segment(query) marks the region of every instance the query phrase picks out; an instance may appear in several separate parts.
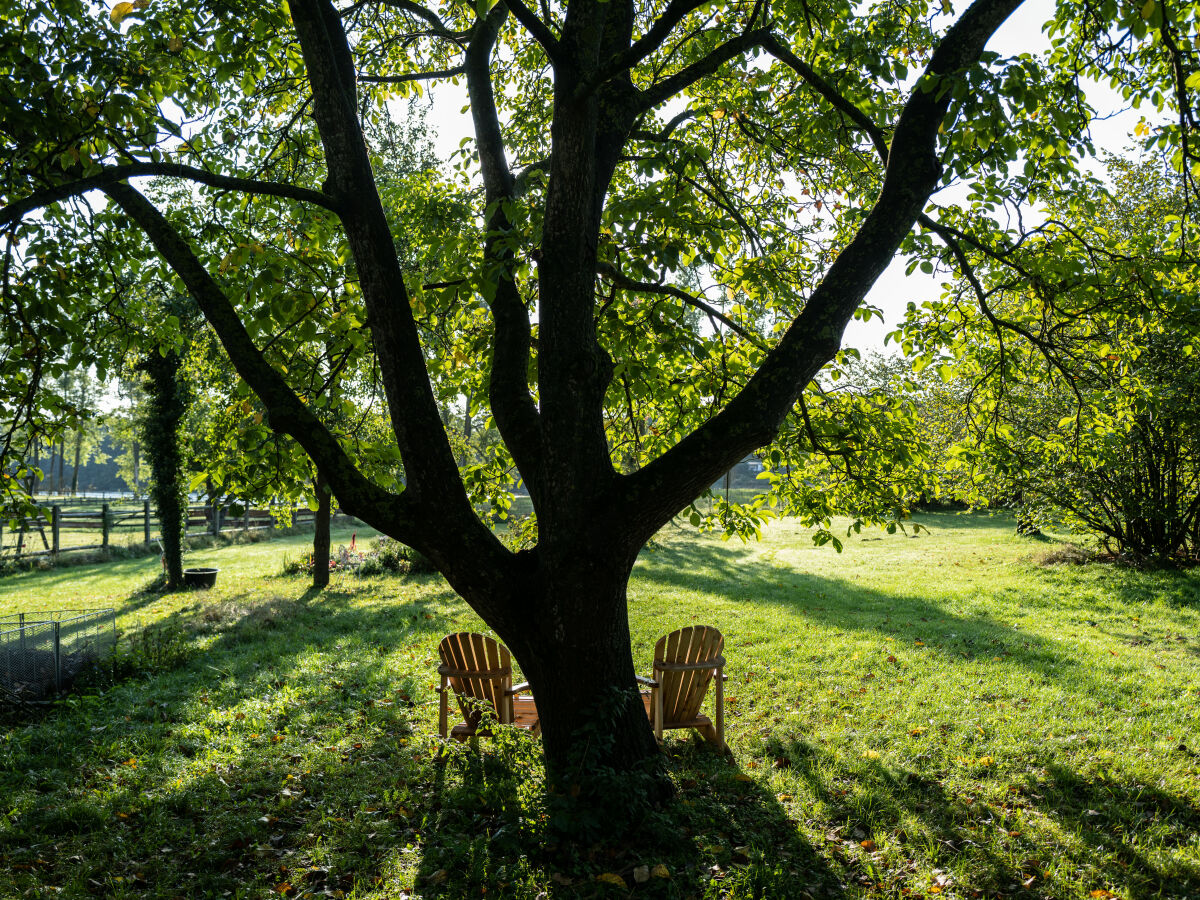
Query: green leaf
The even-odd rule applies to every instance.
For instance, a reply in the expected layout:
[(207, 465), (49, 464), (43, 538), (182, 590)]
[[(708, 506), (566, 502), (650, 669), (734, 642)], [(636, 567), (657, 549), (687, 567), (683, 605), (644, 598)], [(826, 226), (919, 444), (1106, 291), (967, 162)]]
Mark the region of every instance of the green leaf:
[(113, 6), (109, 13), (110, 22), (117, 24), (134, 12), (134, 4), (131, 2), (120, 2)]

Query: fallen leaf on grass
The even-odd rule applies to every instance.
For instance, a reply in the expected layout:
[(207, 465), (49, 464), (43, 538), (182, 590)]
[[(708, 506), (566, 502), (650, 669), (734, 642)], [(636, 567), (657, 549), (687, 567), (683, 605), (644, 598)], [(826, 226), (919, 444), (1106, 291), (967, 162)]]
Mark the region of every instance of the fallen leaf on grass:
[(660, 878), (665, 879), (670, 877), (670, 871), (665, 865), (660, 863), (655, 865), (651, 870), (651, 876), (655, 878)]
[(877, 845), (872, 839), (867, 839), (860, 842), (860, 846), (865, 850), (869, 852), (877, 849)]
[(624, 879), (618, 874), (610, 872), (606, 872), (596, 876), (596, 881), (622, 887), (627, 887)]

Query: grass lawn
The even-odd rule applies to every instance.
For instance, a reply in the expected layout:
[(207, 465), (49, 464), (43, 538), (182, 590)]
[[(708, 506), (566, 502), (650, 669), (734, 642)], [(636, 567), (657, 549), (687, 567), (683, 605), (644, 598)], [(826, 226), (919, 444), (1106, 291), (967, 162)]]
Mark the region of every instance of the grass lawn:
[[(215, 590), (164, 597), (140, 592), (159, 566), (154, 557), (0, 578), (0, 611), (115, 606), (123, 636), (117, 679), (32, 713), (5, 713), (0, 721), (0, 897), (450, 897), (1004, 898), (1200, 898), (1200, 573), (1141, 573), (1098, 564), (1044, 567), (1034, 561), (1055, 544), (1018, 538), (1005, 517), (922, 515), (930, 534), (853, 536), (842, 553), (812, 546), (807, 533), (788, 520), (774, 523), (754, 545), (668, 528), (642, 556), (629, 587), (635, 657), (646, 670), (658, 635), (691, 622), (717, 625), (726, 635), (728, 761), (689, 735), (669, 735), (665, 745), (681, 801), (649, 824), (641, 847), (598, 846), (593, 854), (551, 862), (537, 851), (543, 821), (537, 743), (513, 734), (472, 748), (441, 748), (436, 738), (436, 644), (450, 630), (481, 628), (476, 618), (436, 576), (340, 580), (320, 594), (299, 577), (279, 577), (282, 556), (305, 553), (305, 536), (193, 553), (187, 563), (222, 568)], [(639, 884), (634, 871), (660, 865), (657, 876)]]

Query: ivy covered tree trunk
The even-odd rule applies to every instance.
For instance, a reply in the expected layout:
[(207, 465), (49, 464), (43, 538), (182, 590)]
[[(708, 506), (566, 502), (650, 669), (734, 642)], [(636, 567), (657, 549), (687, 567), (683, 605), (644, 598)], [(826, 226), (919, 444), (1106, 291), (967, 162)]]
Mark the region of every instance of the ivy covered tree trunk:
[(319, 589), (328, 586), (330, 578), (331, 519), (332, 497), (328, 484), (318, 469), (314, 482), (317, 504), (315, 519), (313, 547), (313, 586)]
[(159, 522), (167, 590), (177, 590), (182, 584), (182, 555), (187, 509), (187, 499), (184, 484), (184, 460), (179, 438), (179, 425), (187, 409), (189, 398), (186, 382), (180, 376), (181, 359), (178, 352), (172, 350), (163, 354), (151, 352), (138, 367), (146, 376), (144, 384), (147, 401), (140, 425), (142, 440), (151, 470), (150, 496)]

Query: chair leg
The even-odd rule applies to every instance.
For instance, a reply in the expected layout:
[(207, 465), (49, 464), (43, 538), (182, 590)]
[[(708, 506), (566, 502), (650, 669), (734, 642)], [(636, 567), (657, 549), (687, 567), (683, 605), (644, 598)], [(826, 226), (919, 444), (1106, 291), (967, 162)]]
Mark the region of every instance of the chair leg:
[(663, 720), (663, 699), (661, 687), (655, 687), (651, 688), (651, 707), (653, 712), (654, 722), (654, 730), (656, 738), (660, 742), (663, 738), (664, 723)]
[(441, 675), (441, 682), (439, 708), (439, 734), (444, 741), (447, 737), (448, 729), (448, 691), (449, 689), (447, 676)]
[(511, 688), (511, 679), (505, 679), (503, 682), (500, 706), (498, 713), (498, 718), (499, 724), (510, 725), (514, 723), (514, 697), (508, 692)]
[(717, 742), (721, 749), (725, 750), (724, 721), (723, 668), (719, 666), (716, 670), (715, 681), (715, 722)]

